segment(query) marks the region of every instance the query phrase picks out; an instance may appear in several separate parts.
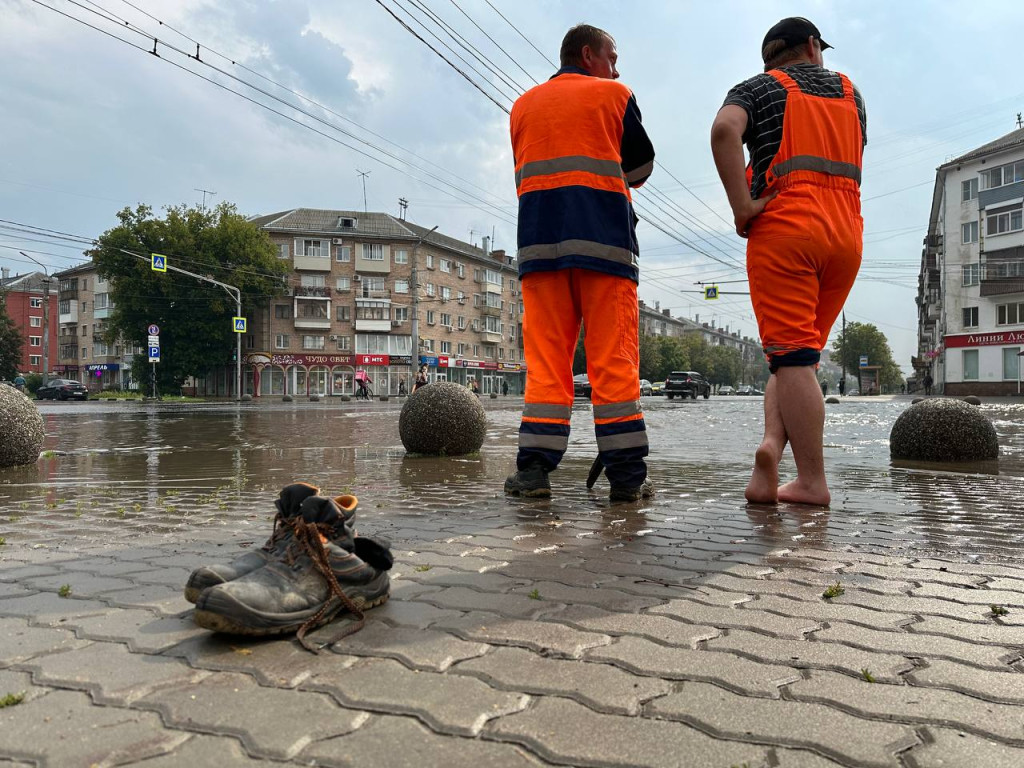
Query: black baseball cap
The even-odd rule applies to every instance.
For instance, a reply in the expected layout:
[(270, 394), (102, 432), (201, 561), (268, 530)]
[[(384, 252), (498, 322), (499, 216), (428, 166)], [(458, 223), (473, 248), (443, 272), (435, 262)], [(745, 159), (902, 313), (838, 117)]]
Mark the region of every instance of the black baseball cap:
[(817, 27), (810, 21), (803, 17), (788, 17), (775, 24), (766, 34), (762, 44), (762, 51), (771, 42), (779, 40), (785, 41), (788, 46), (794, 46), (805, 42), (810, 36), (818, 40), (823, 51), (832, 47), (823, 40)]

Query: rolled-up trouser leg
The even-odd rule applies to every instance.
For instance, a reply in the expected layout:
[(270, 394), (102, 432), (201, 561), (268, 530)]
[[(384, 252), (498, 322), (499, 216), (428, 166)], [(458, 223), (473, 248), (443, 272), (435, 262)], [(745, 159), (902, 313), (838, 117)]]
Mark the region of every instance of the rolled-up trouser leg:
[(575, 276), (576, 295), (582, 309), (589, 379), (592, 387), (593, 413), (599, 453), (610, 483), (617, 487), (638, 487), (647, 477), (647, 468), (644, 459), (649, 453), (648, 443), (640, 400), (637, 285), (632, 280), (593, 271), (578, 270)]
[(525, 274), (521, 282), (524, 308), (523, 323), (524, 356), (527, 367), (525, 403), (519, 434), (518, 470), (539, 464), (550, 472), (557, 467), (567, 447), (573, 398), (572, 363), (580, 328), (581, 316), (573, 295), (571, 269)]

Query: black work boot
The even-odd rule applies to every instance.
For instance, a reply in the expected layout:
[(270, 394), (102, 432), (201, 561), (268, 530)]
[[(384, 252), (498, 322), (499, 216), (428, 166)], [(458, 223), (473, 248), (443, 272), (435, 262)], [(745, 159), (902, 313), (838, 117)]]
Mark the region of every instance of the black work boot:
[[(283, 552), (293, 538), (292, 523), (305, 499), (318, 493), (319, 489), (306, 483), (300, 482), (289, 485), (282, 489), (275, 503), (278, 511), (274, 519), (274, 526), (271, 536), (261, 548), (245, 553), (229, 563), (203, 566), (195, 570), (190, 574), (185, 590), (185, 598), (194, 604), (204, 589), (239, 578), (265, 565), (272, 557)], [(354, 517), (358, 502), (355, 496), (340, 496), (335, 499), (349, 521)]]
[(361, 611), (380, 605), (388, 599), (390, 583), (388, 572), (394, 562), (388, 544), (383, 541), (355, 536), (343, 512), (333, 499), (314, 496), (306, 499), (293, 523), (293, 539), (280, 555), (276, 555), (263, 567), (235, 580), (214, 586), (202, 592), (196, 605), (194, 620), (199, 626), (223, 633), (259, 636), (298, 632), (298, 638), (308, 650), (315, 650), (303, 640), (307, 632), (325, 624), (347, 609), (359, 621), (345, 635), (361, 628), (365, 620)]
[(613, 502), (632, 502), (653, 497), (655, 494), (653, 483), (647, 478), (643, 483), (637, 486), (625, 487), (627, 486), (612, 486), (609, 493), (609, 499)]
[(520, 470), (508, 476), (504, 485), (504, 492), (507, 494), (533, 498), (549, 498), (552, 494), (547, 470), (537, 465), (533, 465), (525, 469)]

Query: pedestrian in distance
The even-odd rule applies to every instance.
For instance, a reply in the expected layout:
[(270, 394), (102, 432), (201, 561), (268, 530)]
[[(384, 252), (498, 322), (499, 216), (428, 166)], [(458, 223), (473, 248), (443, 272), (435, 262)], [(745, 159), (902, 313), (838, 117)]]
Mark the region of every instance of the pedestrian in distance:
[(356, 370), (355, 379), (358, 389), (357, 398), (370, 400), (372, 393), (369, 387), (373, 380), (369, 377), (367, 372), (362, 369)]
[(414, 384), (413, 391), (414, 392), (421, 387), (428, 383), (427, 370), (427, 365), (422, 365), (418, 370)]
[(821, 391), (823, 397), (826, 397), (828, 393), (828, 383), (826, 380), (822, 380), (820, 384)]
[(509, 386), (507, 380), (503, 378), (501, 385), (502, 395), (506, 397), (509, 393)]
[[(732, 209), (737, 233), (747, 240), (747, 268), (752, 304), (772, 375), (765, 389), (765, 430), (745, 496), (750, 502), (783, 502), (829, 505), (830, 497), (823, 460), (824, 404), (817, 387), (816, 368), (831, 329), (856, 278), (862, 258), (863, 222), (860, 212), (860, 183), (867, 122), (862, 98), (847, 76), (824, 68), (823, 51), (829, 48), (815, 25), (803, 17), (789, 17), (770, 28), (761, 45), (764, 72), (731, 88), (712, 125), (711, 142), (715, 162)], [(778, 465), (788, 440), (798, 469), (796, 479), (779, 487)], [(745, 177), (744, 141), (753, 165), (750, 184)]]
[(14, 387), (19, 391), (24, 393), (26, 385), (26, 380), (20, 373), (16, 375), (13, 381)]
[(846, 382), (845, 378), (840, 378), (838, 385), (838, 389), (840, 396), (844, 396), (846, 389)]
[(653, 169), (654, 149), (642, 124), (640, 111), (631, 90), (617, 81), (617, 48), (612, 36), (600, 29), (583, 23), (569, 30), (561, 43), (560, 68), (552, 78), (526, 92), (513, 105), (510, 122), (518, 199), (518, 265), (524, 307), (523, 326), (524, 353), (527, 364), (525, 404), (520, 427), (517, 471), (507, 478), (504, 488), (507, 494), (535, 497), (550, 497), (549, 473), (557, 468), (567, 448), (573, 399), (572, 358), (583, 325), (599, 458), (611, 485), (612, 501), (634, 501), (654, 494), (647, 476), (648, 441), (640, 403), (637, 288), (639, 251), (630, 189), (643, 185)]
[(469, 388), (471, 392), (479, 397), (480, 393), (480, 389), (478, 381), (475, 377), (470, 377), (468, 384), (468, 388)]
[(406, 381), (404, 376), (400, 377), (398, 392), (399, 396), (404, 396), (407, 394), (406, 387)]
[(926, 373), (923, 379), (923, 384), (926, 396), (932, 396), (933, 379), (930, 373)]

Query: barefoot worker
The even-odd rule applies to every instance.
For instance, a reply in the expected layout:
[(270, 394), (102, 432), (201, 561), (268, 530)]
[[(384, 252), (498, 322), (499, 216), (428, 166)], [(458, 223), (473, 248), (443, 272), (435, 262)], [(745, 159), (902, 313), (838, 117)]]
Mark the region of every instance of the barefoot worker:
[[(732, 88), (711, 127), (712, 152), (733, 212), (737, 233), (747, 239), (747, 268), (752, 303), (772, 375), (765, 391), (765, 431), (745, 497), (752, 502), (790, 502), (826, 505), (831, 501), (823, 461), (824, 404), (815, 374), (821, 351), (855, 279), (861, 262), (863, 223), (860, 213), (860, 185), (863, 147), (866, 139), (866, 118), (861, 96), (846, 76), (823, 68), (822, 52), (829, 47), (809, 20), (791, 16), (770, 28), (761, 46), (765, 72)], [(777, 467), (788, 439), (797, 465), (797, 478), (779, 488)], [(748, 187), (742, 143), (747, 143), (754, 174)]]

